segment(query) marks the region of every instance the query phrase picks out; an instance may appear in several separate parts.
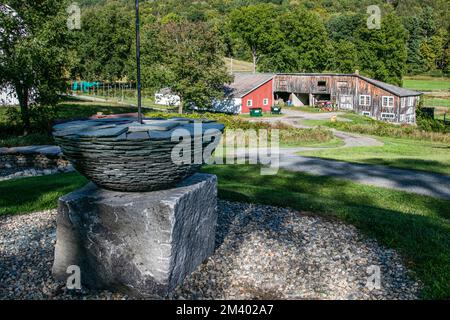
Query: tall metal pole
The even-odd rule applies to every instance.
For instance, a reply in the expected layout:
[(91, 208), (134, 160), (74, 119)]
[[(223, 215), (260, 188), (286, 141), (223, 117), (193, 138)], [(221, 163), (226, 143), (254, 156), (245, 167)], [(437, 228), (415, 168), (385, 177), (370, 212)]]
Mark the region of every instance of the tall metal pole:
[(139, 123), (143, 123), (142, 109), (142, 104), (141, 83), (141, 75), (140, 54), (140, 28), (139, 7), (139, 0), (136, 0), (135, 3), (136, 3), (135, 8), (136, 6), (136, 51), (137, 73), (137, 83), (138, 105), (138, 121)]

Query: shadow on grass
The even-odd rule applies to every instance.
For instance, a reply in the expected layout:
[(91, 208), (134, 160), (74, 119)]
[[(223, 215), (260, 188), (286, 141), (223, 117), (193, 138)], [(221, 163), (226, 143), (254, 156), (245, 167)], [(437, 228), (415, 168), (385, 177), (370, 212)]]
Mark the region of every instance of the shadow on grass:
[(407, 169), (411, 169), (430, 172), (437, 172), (447, 174), (450, 172), (450, 164), (447, 164), (440, 161), (426, 160), (415, 158), (397, 158), (393, 159), (379, 158), (370, 158), (366, 159), (363, 159), (363, 162), (368, 164), (389, 166), (394, 167)]

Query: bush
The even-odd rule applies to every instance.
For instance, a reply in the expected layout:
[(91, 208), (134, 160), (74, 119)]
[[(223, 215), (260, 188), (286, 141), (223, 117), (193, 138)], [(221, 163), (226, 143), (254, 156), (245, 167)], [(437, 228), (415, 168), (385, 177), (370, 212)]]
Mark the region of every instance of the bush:
[[(196, 114), (192, 114), (184, 115), (184, 117), (198, 119), (205, 118), (217, 121), (218, 122), (224, 124), (226, 129), (235, 130), (239, 129), (246, 130), (257, 130), (265, 129), (269, 131), (269, 137), (270, 135), (270, 130), (275, 129), (280, 130), (280, 143), (285, 144), (292, 145), (300, 143), (322, 143), (330, 141), (335, 138), (331, 131), (324, 128), (304, 129), (295, 128), (287, 124), (280, 121), (274, 123), (260, 122), (251, 122), (243, 119), (237, 116), (215, 113), (198, 113)], [(157, 113), (159, 114), (148, 114), (148, 116), (153, 117), (169, 118), (172, 117), (179, 117), (179, 114)]]

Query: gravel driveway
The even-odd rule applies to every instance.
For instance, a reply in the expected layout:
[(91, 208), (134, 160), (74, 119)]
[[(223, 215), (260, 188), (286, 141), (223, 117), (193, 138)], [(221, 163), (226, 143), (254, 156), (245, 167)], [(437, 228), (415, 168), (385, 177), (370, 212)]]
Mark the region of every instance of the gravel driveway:
[[(219, 201), (219, 222), (216, 240), (217, 246), (216, 253), (184, 282), (169, 298), (200, 299), (414, 299), (418, 297), (419, 284), (412, 280), (398, 255), (392, 250), (381, 247), (374, 241), (361, 236), (352, 226), (286, 209), (238, 203)], [(55, 210), (27, 215), (0, 217), (0, 299), (127, 299), (128, 297), (116, 293), (91, 291), (71, 292), (65, 290), (63, 284), (56, 283), (51, 277), (50, 271), (52, 266), (55, 237)], [(366, 286), (368, 278), (367, 268), (373, 265), (381, 268), (381, 288), (370, 291)]]

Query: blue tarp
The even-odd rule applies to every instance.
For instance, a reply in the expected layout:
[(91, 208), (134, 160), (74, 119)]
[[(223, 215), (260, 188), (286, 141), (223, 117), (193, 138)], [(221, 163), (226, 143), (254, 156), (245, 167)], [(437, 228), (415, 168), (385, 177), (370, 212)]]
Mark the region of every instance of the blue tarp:
[(88, 92), (93, 88), (99, 88), (101, 83), (99, 82), (93, 82), (79, 81), (81, 82), (75, 81), (77, 82), (73, 82), (72, 89), (74, 91), (79, 91)]

